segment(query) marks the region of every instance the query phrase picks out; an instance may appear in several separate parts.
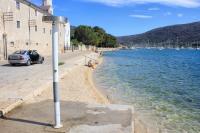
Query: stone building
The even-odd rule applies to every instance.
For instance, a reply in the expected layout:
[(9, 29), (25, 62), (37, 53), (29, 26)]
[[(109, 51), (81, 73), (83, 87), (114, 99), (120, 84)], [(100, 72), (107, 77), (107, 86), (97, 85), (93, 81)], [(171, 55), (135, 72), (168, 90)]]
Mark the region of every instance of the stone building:
[[(24, 49), (32, 49), (37, 50), (43, 55), (49, 55), (51, 54), (52, 42), (52, 25), (49, 23), (43, 22), (42, 18), (44, 17), (42, 16), (48, 16), (53, 14), (52, 0), (42, 0), (42, 5), (40, 6), (34, 4), (29, 1), (31, 0), (0, 0), (0, 58), (2, 59), (6, 59), (8, 55), (12, 53), (17, 50)], [(64, 24), (60, 24), (59, 27), (59, 48), (60, 52), (63, 52), (65, 48), (70, 47), (70, 25), (71, 24), (68, 23)]]

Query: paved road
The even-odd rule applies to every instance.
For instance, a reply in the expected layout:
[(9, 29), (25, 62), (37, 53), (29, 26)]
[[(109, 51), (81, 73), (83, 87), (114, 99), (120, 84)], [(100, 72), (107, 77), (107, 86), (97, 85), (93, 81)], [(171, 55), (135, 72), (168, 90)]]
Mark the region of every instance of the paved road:
[[(21, 101), (25, 100), (28, 95), (36, 90), (40, 87), (45, 83), (53, 81), (52, 80), (52, 79), (51, 57), (46, 57), (45, 60), (44, 64), (38, 64), (30, 66), (14, 66), (14, 67), (9, 65), (4, 62), (0, 62), (0, 111), (6, 108), (7, 108), (14, 103), (21, 100)], [(91, 52), (83, 52), (69, 52), (60, 56), (59, 58), (60, 62), (65, 62), (65, 68), (74, 65), (81, 59), (82, 56), (82, 60), (84, 60), (84, 55), (87, 55)], [(60, 74), (62, 74), (62, 69), (64, 69), (61, 65), (60, 67)]]

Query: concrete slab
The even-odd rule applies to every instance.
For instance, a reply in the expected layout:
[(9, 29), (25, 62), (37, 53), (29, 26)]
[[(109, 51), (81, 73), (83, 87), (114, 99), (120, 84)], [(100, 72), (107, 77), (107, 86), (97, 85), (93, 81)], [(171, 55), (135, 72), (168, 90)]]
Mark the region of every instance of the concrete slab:
[(120, 126), (122, 125), (116, 124), (110, 124), (110, 125), (94, 126), (85, 125), (81, 125), (76, 127), (74, 127), (71, 129), (70, 129), (69, 133), (124, 133), (126, 132), (122, 129), (124, 128)]
[(12, 111), (4, 117), (5, 118), (0, 119), (0, 128), (2, 133), (30, 133), (34, 132), (41, 133), (95, 133), (133, 133), (133, 129), (132, 125), (134, 125), (133, 120), (133, 111), (132, 107), (128, 106), (116, 105), (111, 105), (89, 104), (77, 102), (72, 102), (62, 101), (61, 106), (62, 112), (61, 112), (63, 128), (57, 129), (52, 128), (53, 124), (53, 100), (46, 100), (38, 103), (33, 103), (24, 105)]

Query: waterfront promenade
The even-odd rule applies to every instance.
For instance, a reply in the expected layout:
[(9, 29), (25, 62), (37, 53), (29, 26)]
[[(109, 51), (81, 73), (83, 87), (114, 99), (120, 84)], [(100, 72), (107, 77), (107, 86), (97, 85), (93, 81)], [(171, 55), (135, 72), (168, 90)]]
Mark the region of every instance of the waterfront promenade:
[[(5, 62), (1, 62), (0, 67), (0, 86), (1, 84), (0, 91), (1, 91), (0, 96), (0, 112), (3, 114), (7, 113), (15, 107), (31, 97), (35, 96), (41, 93), (41, 91), (45, 90), (46, 88), (50, 87), (52, 81), (52, 77), (51, 58), (46, 56), (44, 64), (38, 64), (27, 67), (28, 66), (11, 66)], [(65, 54), (59, 56), (59, 62), (65, 62), (65, 65), (69, 68), (77, 63), (80, 63), (79, 58), (83, 63), (84, 59), (84, 55), (86, 55), (90, 53), (88, 52), (69, 52)], [(64, 72), (64, 68), (60, 67), (60, 73), (61, 77), (63, 76)]]
[(132, 117), (132, 108), (124, 105), (110, 105), (109, 102), (95, 87), (92, 80), (92, 69), (85, 66), (85, 56), (96, 59), (98, 58), (98, 54), (90, 52), (69, 52), (59, 56), (60, 62), (64, 62), (64, 64), (60, 66), (60, 84), (61, 104), (63, 128), (56, 130), (52, 128), (53, 124), (53, 107), (52, 84), (52, 79), (51, 58), (49, 57), (45, 58), (45, 63), (41, 65), (34, 65), (29, 67), (23, 66), (10, 67), (6, 62), (1, 62), (0, 69), (1, 86), (0, 101), (0, 110), (4, 116), (0, 120), (0, 128), (2, 133), (28, 133), (35, 132), (39, 133), (48, 132), (58, 132), (81, 133), (98, 133), (103, 132), (107, 133), (114, 132), (123, 132), (127, 133), (132, 132), (132, 124), (133, 126)]

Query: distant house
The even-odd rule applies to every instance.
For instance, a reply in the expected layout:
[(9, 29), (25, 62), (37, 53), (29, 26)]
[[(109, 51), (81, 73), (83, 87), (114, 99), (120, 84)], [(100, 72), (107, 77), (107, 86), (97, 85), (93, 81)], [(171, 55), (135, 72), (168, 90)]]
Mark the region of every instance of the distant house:
[[(2, 58), (6, 59), (8, 54), (10, 54), (15, 51), (21, 49), (34, 49), (38, 50), (41, 54), (45, 55), (49, 55), (51, 54), (52, 34), (52, 26), (50, 23), (46, 23), (42, 21), (43, 16), (48, 16), (53, 14), (52, 1), (53, 0), (43, 0), (41, 6), (36, 5), (32, 3), (28, 0), (0, 0), (0, 58)], [(60, 24), (59, 29), (59, 48), (60, 52), (64, 51), (64, 48), (69, 47), (70, 47), (70, 25), (71, 24), (68, 23), (64, 24)]]

